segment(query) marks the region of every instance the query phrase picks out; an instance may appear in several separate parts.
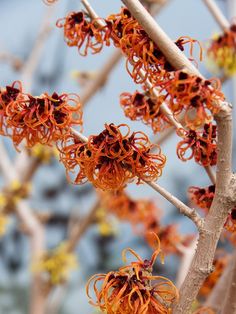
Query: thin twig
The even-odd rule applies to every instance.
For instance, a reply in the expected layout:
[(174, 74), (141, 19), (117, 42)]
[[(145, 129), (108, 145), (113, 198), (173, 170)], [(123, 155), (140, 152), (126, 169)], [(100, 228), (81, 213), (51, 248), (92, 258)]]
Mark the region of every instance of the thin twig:
[(179, 209), (180, 213), (186, 216), (192, 220), (194, 222), (197, 227), (199, 231), (201, 231), (203, 226), (203, 220), (200, 216), (195, 209), (191, 208), (186, 205), (173, 195), (155, 182), (151, 182), (145, 181), (145, 183), (151, 187), (160, 194), (177, 208)]
[(12, 163), (9, 157), (2, 139), (0, 139), (0, 167), (1, 171), (7, 182), (7, 184), (9, 184), (13, 181), (18, 179), (15, 172), (14, 167), (12, 167)]
[(35, 42), (29, 57), (25, 64), (22, 72), (22, 76), (21, 81), (25, 83), (24, 84), (26, 91), (30, 91), (31, 90), (33, 75), (38, 64), (44, 48), (46, 40), (52, 28), (50, 26), (50, 18), (53, 12), (54, 8), (55, 7), (51, 6), (46, 8), (45, 16), (43, 18), (40, 30), (38, 34)]
[(203, 1), (216, 21), (223, 31), (225, 31), (229, 29), (230, 25), (228, 21), (223, 14), (219, 8), (216, 4), (214, 0), (203, 0)]
[(96, 74), (96, 77), (89, 82), (85, 87), (80, 97), (80, 102), (81, 100), (82, 105), (85, 105), (98, 90), (103, 86), (107, 79), (107, 78), (116, 65), (120, 60), (122, 56), (120, 50), (116, 50), (109, 59), (103, 66), (100, 71)]
[(77, 244), (82, 236), (94, 220), (94, 218), (100, 203), (100, 201), (96, 201), (96, 202), (90, 210), (86, 217), (82, 219), (82, 222), (78, 224), (76, 224), (72, 230), (71, 234), (68, 241), (68, 249), (70, 252), (74, 250)]

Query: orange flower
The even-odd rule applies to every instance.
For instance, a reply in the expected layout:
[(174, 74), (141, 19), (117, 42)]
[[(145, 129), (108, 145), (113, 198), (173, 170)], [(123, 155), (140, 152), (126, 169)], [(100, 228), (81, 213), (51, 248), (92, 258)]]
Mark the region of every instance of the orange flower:
[(6, 86), (6, 88), (0, 90), (0, 134), (5, 135), (7, 134), (6, 125), (6, 120), (7, 118), (6, 113), (6, 109), (9, 104), (13, 101), (15, 101), (19, 94), (22, 93), (22, 87), (21, 82), (17, 81), (16, 81), (10, 86)]
[(49, 145), (62, 138), (72, 125), (82, 125), (82, 116), (81, 105), (79, 101), (79, 97), (75, 94), (65, 94), (59, 95), (53, 92), (52, 97), (45, 93), (38, 97), (32, 96), (28, 94), (24, 94), (21, 90), (14, 87), (16, 83), (11, 86), (7, 86), (5, 90), (1, 91), (0, 96), (0, 105), (2, 113), (1, 118), (1, 132), (5, 135), (12, 137), (13, 142), (16, 147), (25, 139), (27, 147), (31, 147), (39, 143)]
[[(159, 152), (155, 154), (149, 153), (153, 146), (149, 141), (148, 137), (143, 132), (135, 132), (130, 135), (130, 130), (128, 126), (124, 124), (116, 126), (113, 124), (105, 124), (105, 130), (98, 135), (89, 136), (88, 143), (81, 143), (75, 136), (71, 134), (65, 137), (60, 148), (61, 154), (61, 159), (67, 170), (67, 174), (71, 171), (75, 171), (77, 166), (80, 168), (77, 176), (74, 181), (75, 184), (81, 184), (87, 179), (94, 184), (94, 186), (108, 191), (115, 190), (119, 190), (125, 187), (128, 182), (138, 176), (138, 184), (141, 183), (141, 180), (150, 181), (156, 180), (162, 173), (162, 168), (164, 167), (166, 159), (159, 148)], [(122, 126), (128, 129), (126, 135), (122, 135), (121, 130)]]
[[(68, 46), (77, 46), (79, 51), (80, 55), (85, 56), (88, 54), (88, 50), (91, 49), (92, 53), (95, 54), (101, 51), (104, 44), (108, 46), (110, 45), (110, 29), (106, 23), (101, 19), (96, 19), (90, 22), (90, 18), (86, 16), (83, 12), (71, 12), (64, 18), (57, 21), (56, 25), (60, 28), (64, 28), (64, 37), (66, 42)], [(98, 20), (103, 21), (104, 25), (105, 26), (101, 26)]]
[[(204, 125), (203, 131), (196, 131), (191, 129), (188, 131), (183, 131), (180, 136), (182, 136), (184, 139), (178, 143), (177, 148), (177, 156), (183, 161), (191, 160), (194, 156), (195, 161), (199, 164), (205, 166), (216, 165), (217, 157), (216, 147), (217, 149), (216, 140), (217, 135), (216, 130), (216, 126), (210, 123)], [(188, 150), (192, 151), (186, 156)]]
[[(109, 46), (110, 44), (110, 40), (112, 40), (115, 46), (121, 49), (127, 57), (126, 67), (128, 72), (132, 77), (136, 83), (142, 83), (148, 78), (153, 82), (161, 82), (167, 73), (174, 70), (161, 51), (153, 41), (149, 37), (145, 31), (135, 18), (132, 17), (128, 9), (123, 7), (120, 13), (108, 16), (107, 19), (98, 18), (91, 21), (83, 12), (72, 12), (63, 19), (57, 20), (57, 26), (60, 28), (64, 28), (64, 37), (68, 46), (77, 46), (81, 55), (87, 55), (89, 47), (92, 51), (92, 53), (96, 53), (100, 52), (104, 45)], [(190, 43), (190, 52), (192, 57), (193, 48), (193, 44), (198, 41), (186, 36), (181, 37), (175, 42), (179, 49), (183, 51), (185, 44)], [(145, 70), (146, 74), (144, 78), (140, 75), (140, 69)], [(132, 70), (128, 69), (131, 64)], [(84, 47), (82, 52), (83, 45)]]
[(162, 245), (162, 249), (165, 254), (173, 254), (178, 253), (177, 245), (186, 241), (186, 237), (181, 236), (178, 232), (176, 226), (172, 224), (170, 225), (162, 226), (160, 220), (161, 216), (160, 211), (157, 207), (154, 202), (150, 200), (142, 199), (134, 200), (123, 191), (120, 191), (115, 193), (100, 192), (100, 196), (102, 207), (106, 208), (109, 213), (113, 214), (121, 220), (129, 222), (133, 227), (135, 232), (143, 236), (150, 246), (153, 247), (153, 239), (150, 239), (150, 233), (154, 233), (157, 234), (161, 241)]
[(236, 208), (233, 208), (231, 212), (228, 216), (224, 226), (225, 230), (226, 230), (230, 233), (229, 234), (225, 234), (226, 238), (228, 238), (234, 246), (236, 243)]
[(192, 186), (188, 189), (188, 193), (191, 201), (197, 205), (197, 206), (206, 211), (208, 211), (209, 210), (213, 200), (215, 193), (215, 185), (213, 185), (203, 188)]
[(157, 100), (153, 100), (145, 93), (141, 93), (137, 91), (133, 95), (129, 93), (122, 93), (120, 97), (120, 103), (125, 113), (126, 117), (128, 117), (132, 120), (142, 120), (146, 124), (152, 127), (154, 133), (162, 131), (166, 128), (170, 126), (169, 122), (168, 117), (160, 111), (160, 106), (164, 100), (164, 96), (160, 96)]
[[(87, 293), (91, 304), (97, 307), (102, 311), (106, 311), (107, 314), (128, 314), (132, 313), (137, 314), (150, 314), (161, 313), (165, 314), (172, 313), (171, 307), (178, 297), (178, 293), (173, 283), (166, 278), (161, 276), (156, 276), (152, 274), (152, 267), (160, 251), (160, 243), (158, 237), (158, 247), (152, 256), (150, 260), (143, 260), (136, 252), (131, 249), (127, 249), (123, 251), (123, 258), (126, 262), (125, 253), (129, 252), (137, 258), (137, 261), (121, 268), (117, 271), (112, 271), (107, 274), (99, 274), (95, 275), (88, 281), (87, 288)], [(93, 281), (93, 287), (96, 297), (96, 301), (93, 301), (89, 293), (90, 286)], [(102, 285), (100, 289), (96, 286), (98, 282), (102, 282)]]
[[(126, 66), (128, 72), (136, 83), (143, 83), (148, 78), (154, 83), (161, 82), (165, 77), (167, 73), (173, 71), (174, 69), (156, 44), (151, 40), (143, 28), (131, 14), (127, 8), (123, 7), (120, 13), (111, 15), (105, 20), (112, 23), (112, 31), (111, 36), (115, 46), (120, 48), (124, 52), (127, 57)], [(175, 43), (182, 52), (185, 44), (190, 43), (191, 47), (190, 51), (192, 55), (193, 44), (197, 41), (191, 38), (182, 36)], [(143, 69), (146, 73), (145, 77), (140, 76), (140, 69)], [(132, 67), (132, 70), (129, 69), (129, 63)]]
[[(169, 79), (160, 84), (161, 91), (166, 91), (165, 101), (174, 114), (178, 114), (185, 110), (185, 121), (188, 127), (193, 129), (197, 128), (205, 123), (209, 123), (213, 118), (211, 114), (217, 113), (220, 109), (214, 103), (220, 100), (224, 100), (224, 96), (220, 89), (220, 81), (216, 79), (204, 80), (199, 77), (189, 74), (183, 71), (177, 71), (173, 73), (173, 77), (169, 77)], [(211, 112), (210, 114), (209, 109)]]

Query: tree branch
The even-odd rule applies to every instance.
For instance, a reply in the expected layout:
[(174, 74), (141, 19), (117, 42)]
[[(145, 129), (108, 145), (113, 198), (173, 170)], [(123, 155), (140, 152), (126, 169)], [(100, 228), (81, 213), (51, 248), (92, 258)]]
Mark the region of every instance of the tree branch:
[(191, 305), (197, 295), (199, 290), (207, 276), (212, 270), (212, 266), (216, 248), (220, 235), (229, 212), (234, 206), (236, 202), (233, 194), (230, 188), (232, 176), (231, 169), (232, 141), (232, 118), (231, 109), (228, 109), (228, 112), (222, 111), (216, 116), (216, 119), (218, 127), (218, 148), (216, 186), (215, 196), (209, 212), (205, 219), (203, 230), (200, 234), (197, 249), (187, 276), (180, 290), (180, 297), (179, 302), (176, 307), (174, 313), (186, 314), (190, 312)]
[(147, 184), (160, 194), (165, 198), (177, 208), (180, 210), (180, 213), (186, 216), (192, 220), (195, 224), (200, 232), (201, 232), (203, 225), (203, 221), (202, 219), (195, 209), (191, 208), (190, 208), (169, 192), (162, 187), (157, 184), (153, 182), (151, 182), (143, 181)]
[(107, 78), (116, 65), (120, 60), (122, 56), (121, 52), (117, 49), (112, 55), (109, 60), (105, 63), (101, 69), (96, 75), (96, 77), (89, 82), (84, 89), (80, 97), (80, 100), (83, 106), (87, 103), (90, 99), (103, 85), (106, 82)]
[(230, 25), (228, 21), (223, 14), (219, 8), (216, 4), (214, 0), (203, 0), (203, 1), (208, 8), (210, 12), (216, 21), (223, 31), (225, 31), (229, 29)]

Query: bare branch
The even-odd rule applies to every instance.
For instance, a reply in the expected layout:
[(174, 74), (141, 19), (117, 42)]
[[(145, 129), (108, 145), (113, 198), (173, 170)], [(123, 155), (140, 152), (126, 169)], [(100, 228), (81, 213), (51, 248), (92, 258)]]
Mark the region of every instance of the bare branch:
[(221, 28), (224, 31), (228, 29), (229, 29), (230, 25), (228, 21), (223, 14), (219, 8), (216, 4), (214, 0), (203, 0), (203, 1), (208, 8), (210, 12), (214, 18), (215, 20)]
[(147, 184), (159, 193), (177, 208), (180, 210), (180, 213), (186, 216), (192, 220), (196, 225), (199, 231), (201, 231), (203, 226), (203, 221), (202, 219), (195, 209), (191, 208), (190, 208), (169, 192), (162, 187), (157, 184), (153, 182), (149, 182), (145, 181), (146, 185)]
[(115, 66), (120, 60), (122, 56), (120, 50), (116, 50), (112, 55), (109, 60), (105, 63), (101, 69), (96, 75), (96, 77), (89, 82), (84, 89), (80, 97), (80, 100), (83, 105), (85, 105), (96, 92), (103, 86), (112, 70), (113, 70)]
[(180, 297), (179, 302), (175, 309), (174, 313), (189, 313), (192, 303), (196, 297), (198, 292), (206, 277), (210, 274), (217, 245), (220, 235), (229, 212), (235, 206), (235, 197), (230, 189), (232, 175), (231, 170), (232, 144), (232, 115), (230, 107), (227, 112), (222, 110), (216, 117), (218, 128), (218, 148), (216, 186), (215, 196), (209, 212), (205, 219), (204, 227), (200, 235), (198, 245), (190, 269), (184, 282), (180, 290)]
[(45, 16), (44, 16), (42, 21), (41, 28), (37, 37), (33, 48), (27, 61), (24, 65), (24, 67), (22, 72), (22, 76), (21, 80), (25, 83), (24, 84), (26, 91), (30, 91), (31, 90), (33, 74), (38, 64), (47, 38), (51, 30), (50, 23), (50, 18), (53, 12), (53, 6), (46, 8)]
[(72, 232), (68, 241), (68, 249), (69, 251), (73, 251), (81, 237), (94, 220), (95, 215), (100, 203), (100, 201), (96, 201), (96, 202), (90, 210), (86, 217), (84, 218), (83, 219), (81, 223), (75, 225), (73, 229), (72, 227)]

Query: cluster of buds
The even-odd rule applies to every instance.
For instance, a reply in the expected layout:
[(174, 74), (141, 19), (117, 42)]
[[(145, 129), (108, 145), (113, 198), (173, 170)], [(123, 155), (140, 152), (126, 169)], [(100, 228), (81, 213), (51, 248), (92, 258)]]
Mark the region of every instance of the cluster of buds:
[[(171, 281), (164, 277), (151, 274), (155, 260), (160, 252), (160, 243), (158, 247), (154, 252), (150, 260), (143, 260), (136, 252), (131, 249), (127, 249), (123, 251), (123, 258), (126, 263), (125, 253), (129, 252), (137, 258), (137, 260), (126, 266), (121, 267), (118, 271), (112, 271), (107, 274), (102, 274), (94, 275), (89, 281), (87, 287), (87, 292), (91, 304), (99, 308), (102, 312), (106, 312), (108, 314), (133, 313), (138, 314), (171, 313), (171, 308), (178, 298), (178, 294), (177, 290)], [(92, 283), (96, 297), (96, 301), (93, 300), (89, 293), (90, 286)], [(100, 288), (96, 287), (98, 282), (102, 282), (101, 287)]]
[(214, 37), (211, 42), (207, 52), (209, 59), (213, 61), (217, 68), (222, 71), (224, 75), (229, 76), (233, 76), (236, 72), (236, 24), (232, 24), (231, 27), (222, 34), (214, 36)]
[(216, 145), (217, 138), (216, 125), (210, 124), (205, 124), (202, 131), (196, 131), (192, 129), (188, 130), (181, 130), (180, 135), (183, 139), (178, 143), (177, 148), (177, 156), (183, 161), (191, 160), (194, 156), (195, 161), (199, 164), (203, 166), (211, 166), (216, 165), (217, 159), (217, 150), (216, 152), (217, 144)]
[[(74, 181), (75, 184), (80, 184), (84, 182), (88, 179), (94, 186), (107, 191), (123, 189), (127, 183), (137, 177), (138, 179), (137, 184), (141, 183), (141, 180), (146, 181), (152, 181), (157, 179), (162, 173), (162, 169), (165, 165), (166, 159), (157, 145), (158, 152), (154, 154), (149, 151), (155, 146), (151, 144), (147, 136), (141, 132), (135, 132), (131, 134), (128, 126), (124, 124), (116, 126), (113, 124), (105, 124), (105, 130), (98, 135), (94, 135), (90, 136), (87, 143), (81, 142), (75, 135), (70, 134), (65, 137), (60, 148), (60, 158), (66, 168), (68, 173), (75, 170), (79, 165), (79, 171)], [(127, 128), (127, 132), (124, 136), (121, 131), (122, 127)]]
[(45, 281), (51, 285), (55, 285), (64, 283), (68, 278), (69, 275), (72, 270), (76, 269), (77, 265), (76, 258), (74, 254), (69, 252), (68, 248), (66, 243), (61, 243), (58, 247), (51, 251), (46, 253), (42, 256), (40, 260), (36, 261), (33, 265), (33, 271), (42, 273), (45, 279)]
[(23, 93), (21, 85), (19, 82), (14, 82), (12, 86), (8, 86), (4, 89), (0, 90), (0, 111), (1, 115), (0, 126), (0, 134), (11, 137), (16, 148), (24, 139), (27, 147), (32, 147), (38, 143), (50, 145), (62, 138), (64, 134), (68, 132), (70, 127), (74, 125), (82, 125), (82, 113), (81, 106), (78, 95), (74, 94), (65, 94), (59, 95), (54, 93), (50, 96), (45, 93), (38, 97), (31, 96), (30, 94)]
[(153, 99), (146, 93), (142, 93), (137, 91), (133, 94), (125, 92), (120, 95), (120, 103), (123, 109), (126, 116), (132, 120), (140, 120), (144, 123), (151, 126), (154, 133), (163, 131), (165, 129), (170, 126), (169, 120), (167, 116), (161, 111), (160, 107), (164, 100), (164, 96), (161, 96), (157, 99)]
[(161, 223), (160, 219), (161, 215), (160, 211), (152, 200), (140, 199), (134, 200), (123, 191), (115, 193), (110, 193), (104, 192), (100, 194), (101, 203), (102, 207), (107, 209), (107, 214), (112, 214), (120, 220), (123, 221), (127, 221), (131, 224), (134, 229), (134, 231), (143, 236), (150, 246), (153, 247), (153, 243), (149, 236), (151, 232), (157, 234), (162, 244), (162, 249), (165, 254), (174, 254), (178, 253), (178, 244), (182, 244), (186, 241), (186, 237), (181, 236), (178, 232), (177, 226), (173, 224), (164, 226)]

